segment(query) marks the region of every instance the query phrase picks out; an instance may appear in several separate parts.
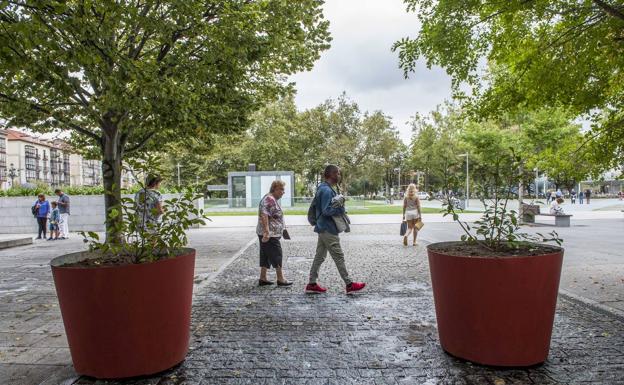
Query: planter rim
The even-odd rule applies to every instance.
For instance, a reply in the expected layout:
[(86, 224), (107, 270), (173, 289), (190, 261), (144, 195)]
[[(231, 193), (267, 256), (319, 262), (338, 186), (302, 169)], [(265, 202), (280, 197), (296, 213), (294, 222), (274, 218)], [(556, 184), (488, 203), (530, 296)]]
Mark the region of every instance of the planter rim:
[(459, 255), (449, 254), (445, 252), (437, 250), (433, 250), (431, 247), (433, 246), (446, 244), (447, 245), (462, 244), (466, 243), (463, 241), (445, 241), (441, 242), (437, 242), (431, 243), (426, 247), (429, 253), (434, 253), (450, 257), (469, 259), (484, 260), (509, 260), (528, 259), (545, 256), (554, 255), (561, 253), (563, 253), (565, 249), (563, 247), (539, 243), (529, 242), (532, 244), (544, 246), (556, 249), (556, 251), (531, 256), (527, 255), (517, 255), (513, 256), (499, 255), (490, 256), (472, 255)]
[(50, 261), (50, 266), (54, 269), (82, 269), (86, 270), (109, 269), (115, 269), (130, 268), (134, 266), (151, 265), (168, 261), (195, 253), (197, 249), (185, 247), (180, 249), (181, 252), (171, 258), (162, 259), (155, 261), (137, 264), (115, 265), (89, 266), (65, 266), (66, 263), (73, 263), (84, 260), (98, 258), (98, 255), (93, 255), (91, 251), (83, 251), (66, 254), (56, 257)]

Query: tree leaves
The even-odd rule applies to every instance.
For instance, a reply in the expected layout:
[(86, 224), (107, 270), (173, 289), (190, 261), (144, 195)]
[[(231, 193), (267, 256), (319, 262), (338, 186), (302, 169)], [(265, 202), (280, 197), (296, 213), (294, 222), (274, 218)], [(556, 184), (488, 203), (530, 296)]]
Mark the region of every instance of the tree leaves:
[(428, 66), (441, 65), (452, 77), (455, 97), (463, 97), (467, 88), (472, 95), (466, 106), (479, 118), (499, 118), (503, 113), (565, 106), (575, 115), (593, 120), (592, 131), (584, 138), (590, 143), (592, 159), (607, 168), (621, 164), (624, 154), (624, 87), (622, 82), (624, 21), (606, 7), (596, 5), (595, 1), (580, 2), (567, 0), (513, 1), (500, 2), (447, 0), (431, 1), (405, 0), (408, 10), (418, 12), (421, 28), (418, 37), (398, 40), (392, 49), (399, 51), (399, 62), (406, 75), (416, 70), (417, 60), (423, 58)]

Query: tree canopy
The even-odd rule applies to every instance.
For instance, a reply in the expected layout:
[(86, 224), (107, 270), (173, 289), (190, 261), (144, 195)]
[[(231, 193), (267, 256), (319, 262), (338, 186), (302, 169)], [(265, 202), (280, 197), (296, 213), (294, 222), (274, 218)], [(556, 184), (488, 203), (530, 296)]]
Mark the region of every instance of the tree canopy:
[(249, 122), (248, 115), (268, 101), (292, 89), (285, 79), (286, 75), (311, 68), (321, 51), (329, 47), (328, 22), (322, 18), (321, 0), (306, 0), (290, 2), (229, 0), (225, 1), (200, 0), (152, 1), (45, 1), (0, 1), (0, 116), (15, 126), (25, 126), (40, 132), (55, 130), (71, 131), (77, 144), (99, 148), (103, 161), (103, 172), (107, 210), (119, 204), (122, 159), (142, 149), (160, 149), (163, 143), (188, 140), (209, 141), (214, 133), (228, 133), (243, 130)]
[(233, 137), (221, 136), (211, 148), (202, 149), (191, 146), (176, 146), (169, 151), (172, 169), (181, 158), (183, 168), (199, 171), (202, 181), (213, 183), (226, 183), (227, 171), (244, 170), (248, 163), (254, 163), (259, 170), (290, 170), (295, 172), (300, 189), (297, 193), (309, 195), (320, 180), (324, 167), (329, 163), (335, 163), (343, 169), (343, 188), (351, 194), (374, 193), (393, 182), (394, 168), (401, 166), (401, 159), (405, 157), (407, 151), (389, 117), (380, 111), (362, 112), (356, 103), (343, 94), (336, 99), (330, 99), (313, 108), (303, 111), (298, 111), (292, 96), (285, 97), (276, 102), (270, 103), (253, 114), (249, 128), (245, 133)]
[(440, 65), (451, 75), (456, 96), (463, 97), (466, 89), (472, 90), (469, 106), (482, 118), (500, 117), (501, 113), (564, 106), (576, 115), (590, 117), (594, 124), (591, 132), (585, 137), (594, 147), (587, 153), (594, 154), (594, 160), (608, 167), (621, 165), (624, 158), (624, 7), (621, 2), (602, 0), (476, 1), (446, 0), (405, 0), (408, 11), (416, 12), (422, 25), (419, 35), (414, 38), (405, 38), (395, 43), (394, 49), (399, 51), (400, 64), (406, 75), (416, 70), (418, 58), (424, 58), (428, 67)]

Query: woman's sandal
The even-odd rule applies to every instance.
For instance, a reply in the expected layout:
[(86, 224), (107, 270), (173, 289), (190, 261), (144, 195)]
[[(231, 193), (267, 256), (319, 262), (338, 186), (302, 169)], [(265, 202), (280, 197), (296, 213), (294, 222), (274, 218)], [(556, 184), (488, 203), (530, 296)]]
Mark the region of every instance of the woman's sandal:
[(262, 280), (259, 280), (259, 282), (258, 286), (262, 286), (273, 285), (274, 283), (274, 282)]
[(294, 283), (292, 282), (285, 281), (283, 282), (277, 281), (277, 286), (288, 287), (286, 286), (290, 286)]

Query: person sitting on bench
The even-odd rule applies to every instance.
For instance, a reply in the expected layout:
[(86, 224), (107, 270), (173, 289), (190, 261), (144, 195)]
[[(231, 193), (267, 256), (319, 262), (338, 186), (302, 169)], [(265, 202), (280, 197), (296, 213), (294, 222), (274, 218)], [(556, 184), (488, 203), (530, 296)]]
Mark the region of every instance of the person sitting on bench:
[(563, 215), (565, 214), (563, 209), (561, 205), (564, 201), (564, 199), (560, 197), (553, 200), (553, 201), (550, 206), (550, 214), (555, 215)]

